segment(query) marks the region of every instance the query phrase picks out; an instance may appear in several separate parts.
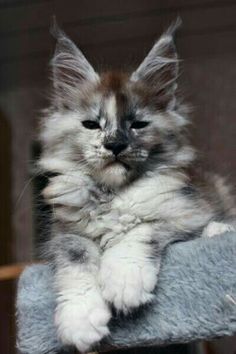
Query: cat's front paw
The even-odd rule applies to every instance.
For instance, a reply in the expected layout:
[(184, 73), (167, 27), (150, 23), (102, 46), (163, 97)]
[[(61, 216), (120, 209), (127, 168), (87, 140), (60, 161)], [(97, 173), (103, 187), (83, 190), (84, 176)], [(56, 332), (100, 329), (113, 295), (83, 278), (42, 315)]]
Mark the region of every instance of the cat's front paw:
[(113, 305), (119, 311), (126, 313), (141, 305), (152, 301), (153, 297), (152, 291), (154, 290), (157, 280), (158, 267), (155, 267), (154, 264), (142, 263), (139, 260), (128, 262), (112, 259), (107, 258), (103, 259), (100, 271), (100, 282), (103, 298)]
[(96, 343), (109, 334), (108, 323), (111, 316), (109, 308), (101, 297), (101, 295), (96, 293), (91, 294), (85, 293), (84, 296), (80, 295), (71, 299), (68, 297), (67, 301), (63, 301), (57, 305), (55, 316), (55, 322), (57, 329), (58, 336), (62, 343), (66, 345), (73, 345), (81, 352), (86, 352)]
[(235, 229), (232, 225), (220, 222), (213, 222), (215, 221), (211, 222), (204, 228), (202, 235), (204, 237), (208, 237), (210, 238), (218, 235), (223, 234), (227, 232), (231, 232), (235, 231)]

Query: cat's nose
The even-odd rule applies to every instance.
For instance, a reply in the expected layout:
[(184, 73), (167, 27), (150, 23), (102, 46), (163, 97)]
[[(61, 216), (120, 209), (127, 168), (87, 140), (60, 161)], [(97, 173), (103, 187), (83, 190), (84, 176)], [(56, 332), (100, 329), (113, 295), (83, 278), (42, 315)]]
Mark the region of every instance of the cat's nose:
[(115, 156), (116, 156), (121, 153), (121, 152), (127, 148), (128, 144), (124, 142), (108, 142), (104, 144), (104, 147), (107, 149), (112, 151)]

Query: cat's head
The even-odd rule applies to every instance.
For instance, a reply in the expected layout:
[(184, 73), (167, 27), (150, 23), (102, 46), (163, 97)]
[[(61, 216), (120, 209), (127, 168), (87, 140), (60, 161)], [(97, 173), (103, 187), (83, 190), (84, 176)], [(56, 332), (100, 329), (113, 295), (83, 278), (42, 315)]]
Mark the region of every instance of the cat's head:
[(42, 137), (45, 147), (41, 163), (44, 168), (53, 170), (60, 173), (69, 169), (73, 170), (82, 169), (104, 184), (115, 187), (123, 185), (149, 169), (173, 165), (181, 166), (188, 163), (192, 157), (192, 152), (185, 144), (182, 132), (187, 120), (178, 112), (176, 96), (178, 69), (178, 60), (173, 38), (174, 27), (171, 28), (161, 36), (142, 63), (133, 73), (109, 72), (99, 75), (72, 41), (62, 32), (57, 29), (57, 47), (52, 61), (54, 93), (51, 111), (45, 122)]

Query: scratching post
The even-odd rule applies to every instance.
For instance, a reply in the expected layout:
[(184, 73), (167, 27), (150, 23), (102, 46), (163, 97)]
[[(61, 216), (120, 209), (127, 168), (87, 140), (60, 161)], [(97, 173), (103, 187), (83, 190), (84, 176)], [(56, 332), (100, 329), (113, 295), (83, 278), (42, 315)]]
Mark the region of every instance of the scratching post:
[[(114, 316), (110, 324), (111, 335), (100, 343), (95, 350), (103, 351), (136, 347), (168, 345), (174, 343), (184, 343), (202, 339), (210, 339), (236, 333), (236, 233), (229, 232), (210, 239), (201, 238), (186, 242), (173, 244), (169, 247), (163, 260), (158, 283), (155, 292), (156, 296), (152, 304), (138, 309), (128, 316)], [(55, 307), (55, 295), (52, 288), (52, 274), (49, 266), (41, 264), (28, 267), (22, 274), (18, 285), (17, 308), (18, 332), (18, 346), (21, 354), (71, 353), (71, 348), (64, 348), (57, 338), (53, 320), (53, 315)]]

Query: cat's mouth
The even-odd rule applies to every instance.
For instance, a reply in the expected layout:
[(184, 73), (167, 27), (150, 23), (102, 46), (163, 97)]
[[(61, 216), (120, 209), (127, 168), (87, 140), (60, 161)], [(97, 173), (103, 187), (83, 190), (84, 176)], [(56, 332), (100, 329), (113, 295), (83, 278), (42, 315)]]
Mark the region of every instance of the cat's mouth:
[(114, 166), (114, 167), (118, 165), (123, 166), (126, 170), (130, 170), (130, 166), (125, 162), (120, 159), (121, 158), (115, 157), (114, 159), (108, 162), (105, 166), (106, 167), (110, 167)]

